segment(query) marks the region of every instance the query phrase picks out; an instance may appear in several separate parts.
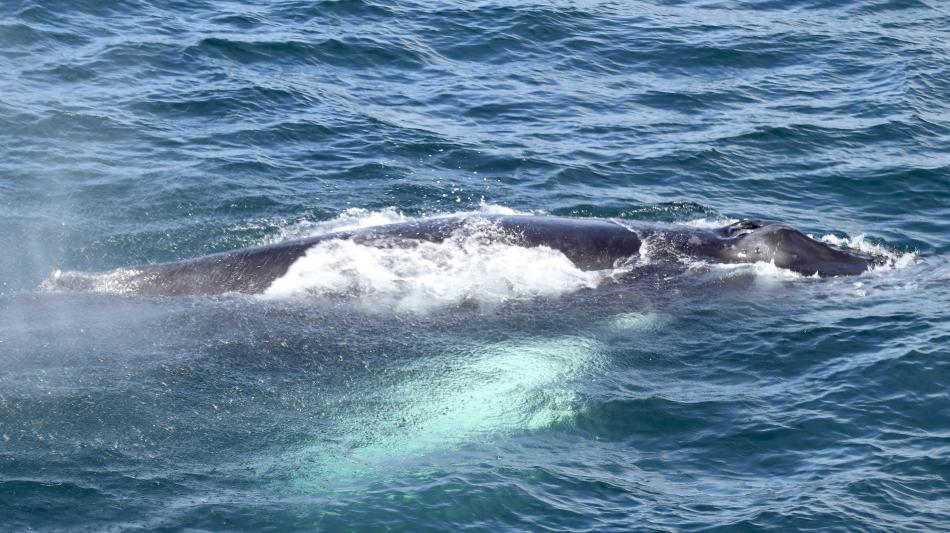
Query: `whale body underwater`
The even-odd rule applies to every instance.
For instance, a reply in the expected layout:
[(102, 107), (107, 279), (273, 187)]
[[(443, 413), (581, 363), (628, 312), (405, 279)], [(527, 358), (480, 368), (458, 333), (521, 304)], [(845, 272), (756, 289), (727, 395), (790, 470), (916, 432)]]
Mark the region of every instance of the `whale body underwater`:
[(805, 275), (822, 277), (858, 275), (877, 263), (874, 257), (838, 248), (811, 238), (793, 227), (776, 221), (745, 220), (714, 229), (702, 229), (684, 226), (636, 225), (630, 221), (521, 215), (469, 215), (423, 219), (331, 233), (269, 245), (242, 249), (174, 262), (130, 266), (107, 272), (56, 272), (42, 285), (48, 289), (68, 291), (101, 291), (104, 277), (121, 283), (120, 292), (149, 295), (190, 295), (236, 293), (261, 294), (313, 247), (332, 240), (350, 240), (358, 244), (377, 247), (410, 247), (423, 242), (440, 243), (448, 239), (466, 236), (530, 248), (543, 246), (562, 252), (577, 268), (585, 271), (611, 269), (643, 256), (648, 242), (651, 263), (682, 263), (683, 258), (729, 264), (764, 262)]

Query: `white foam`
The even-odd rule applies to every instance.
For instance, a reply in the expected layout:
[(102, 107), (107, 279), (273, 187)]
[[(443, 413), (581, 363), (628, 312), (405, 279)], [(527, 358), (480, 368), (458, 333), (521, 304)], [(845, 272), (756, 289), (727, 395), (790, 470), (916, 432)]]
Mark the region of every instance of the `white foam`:
[(806, 276), (788, 269), (779, 267), (775, 265), (774, 261), (767, 262), (763, 261), (748, 263), (708, 263), (698, 261), (690, 265), (690, 269), (703, 268), (710, 268), (728, 277), (743, 276), (753, 276), (758, 280), (766, 284), (774, 282), (793, 280), (799, 280), (807, 278), (817, 278), (817, 276)]
[[(371, 310), (390, 310), (418, 312), (465, 303), (497, 305), (507, 301), (557, 296), (581, 289), (595, 287), (613, 272), (586, 272), (579, 269), (562, 253), (548, 247), (526, 248), (503, 242), (489, 224), (471, 224), (464, 232), (440, 243), (419, 242), (390, 247), (364, 245), (343, 239), (327, 241), (311, 248), (265, 291), (264, 297), (288, 297), (306, 295), (330, 297), (359, 297), (360, 305)], [(407, 221), (409, 217), (394, 208), (371, 210), (352, 208), (332, 220), (318, 222), (302, 221), (285, 228), (272, 242), (321, 235)], [(529, 213), (483, 202), (477, 210), (437, 215), (431, 218), (471, 215), (513, 215)]]
[(309, 294), (330, 297), (359, 297), (360, 304), (368, 309), (422, 312), (437, 308), (462, 304), (497, 305), (507, 301), (556, 296), (586, 288), (593, 288), (610, 275), (611, 271), (581, 271), (562, 253), (547, 247), (526, 248), (487, 238), (483, 230), (459, 234), (440, 243), (422, 242), (391, 247), (382, 247), (359, 244), (349, 240), (331, 240), (312, 247), (266, 290), (265, 297), (285, 297)]
[(717, 229), (721, 227), (739, 222), (741, 219), (719, 218), (707, 218), (703, 218), (693, 219), (682, 223), (682, 225), (703, 229)]
[(271, 244), (288, 240), (311, 237), (336, 232), (354, 230), (374, 226), (396, 223), (405, 221), (409, 218), (393, 207), (373, 211), (360, 208), (353, 208), (347, 209), (334, 219), (323, 221), (316, 221), (302, 220), (291, 224), (281, 230), (278, 234), (266, 240), (263, 244)]
[(892, 251), (880, 245), (867, 240), (864, 234), (853, 237), (844, 238), (829, 234), (822, 236), (817, 240), (842, 248), (854, 250), (880, 258), (884, 258), (884, 262), (873, 267), (870, 271), (885, 271), (906, 268), (915, 264), (919, 259), (919, 254), (915, 252), (900, 253)]
[[(315, 221), (303, 220), (295, 222), (283, 228), (275, 235), (260, 244), (271, 244), (288, 240), (318, 236), (336, 232), (357, 230), (364, 228), (408, 221), (412, 219), (394, 207), (387, 207), (377, 210), (371, 210), (360, 208), (350, 208), (345, 210), (333, 219), (322, 221)], [(425, 217), (430, 218), (451, 217), (465, 215), (505, 215), (530, 214), (499, 205), (489, 204), (482, 201), (478, 209), (473, 211), (450, 213), (438, 213)]]
[[(420, 242), (391, 247), (363, 245), (341, 239), (324, 242), (311, 248), (265, 291), (264, 297), (281, 298), (308, 295), (327, 297), (358, 297), (360, 305), (368, 310), (421, 312), (466, 303), (481, 305), (497, 305), (507, 301), (557, 296), (599, 284), (608, 275), (602, 272), (585, 272), (577, 268), (560, 252), (547, 247), (525, 248), (502, 242), (490, 235), (491, 228), (476, 229), (439, 243)], [(347, 209), (334, 219), (323, 221), (299, 221), (288, 226), (261, 244), (266, 244), (409, 221), (413, 218), (392, 207), (375, 210), (356, 208)], [(453, 213), (440, 213), (426, 218), (456, 217), (468, 215), (515, 215), (528, 213), (483, 201), (477, 210)]]
[(519, 211), (511, 208), (494, 204), (487, 204), (483, 199), (480, 203), (479, 209), (473, 212), (474, 214), (493, 215), (521, 215), (540, 214), (540, 212), (535, 213), (523, 211)]

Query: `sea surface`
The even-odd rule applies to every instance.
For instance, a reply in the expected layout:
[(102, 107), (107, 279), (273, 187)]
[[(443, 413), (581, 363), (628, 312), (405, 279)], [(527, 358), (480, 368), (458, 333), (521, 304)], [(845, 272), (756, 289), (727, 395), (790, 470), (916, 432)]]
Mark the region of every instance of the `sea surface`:
[[(380, 531), (948, 531), (950, 523), (950, 4), (941, 0), (436, 1), (4, 0), (0, 3), (0, 531)], [(712, 227), (745, 218), (779, 219), (827, 241), (885, 256), (886, 264), (858, 277), (816, 280), (763, 264), (736, 266), (694, 263), (675, 276), (617, 281), (578, 270), (551, 250), (461, 244), (376, 253), (342, 243), (261, 296), (144, 297), (117, 290), (66, 294), (40, 286), (56, 269), (95, 271), (185, 258), (348, 228), (465, 212), (538, 214)]]

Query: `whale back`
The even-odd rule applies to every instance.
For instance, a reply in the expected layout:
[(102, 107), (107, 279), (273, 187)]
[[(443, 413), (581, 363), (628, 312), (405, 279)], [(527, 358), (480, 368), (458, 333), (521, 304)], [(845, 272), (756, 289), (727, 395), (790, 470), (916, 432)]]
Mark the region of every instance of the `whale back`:
[(683, 258), (732, 263), (768, 262), (807, 275), (831, 276), (859, 274), (874, 264), (872, 258), (842, 250), (815, 240), (788, 226), (777, 222), (747, 220), (712, 230), (679, 227), (649, 226), (629, 227), (610, 220), (517, 215), (509, 216), (470, 216), (433, 218), (325, 234), (308, 238), (227, 252), (176, 262), (131, 266), (104, 273), (58, 272), (43, 284), (49, 288), (84, 291), (126, 292), (163, 295), (239, 293), (262, 293), (313, 247), (330, 240), (347, 239), (359, 244), (377, 247), (405, 247), (423, 241), (439, 243), (452, 238), (472, 238), (527, 247), (547, 247), (562, 253), (580, 270), (603, 270), (617, 267), (642, 253), (643, 239), (649, 240), (653, 262), (680, 264)]
[(839, 249), (829, 244), (813, 239), (795, 228), (779, 222), (771, 221), (746, 220), (718, 229), (725, 245), (721, 248), (721, 258), (733, 262), (750, 262), (759, 261), (772, 262), (778, 267), (788, 269), (806, 275), (816, 275), (825, 277), (860, 274), (874, 265), (874, 258), (863, 254)]

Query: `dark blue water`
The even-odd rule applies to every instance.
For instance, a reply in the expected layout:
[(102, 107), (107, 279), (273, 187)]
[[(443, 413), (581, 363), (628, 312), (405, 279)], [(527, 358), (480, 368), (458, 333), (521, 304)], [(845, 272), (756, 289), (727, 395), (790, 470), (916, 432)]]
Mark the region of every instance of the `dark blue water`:
[[(0, 20), (0, 530), (564, 530), (941, 530), (950, 522), (950, 7), (939, 0), (588, 2), (311, 2), (3, 0)], [(733, 268), (699, 264), (679, 276), (615, 283), (591, 281), (554, 257), (514, 248), (434, 249), (430, 257), (373, 257), (343, 248), (275, 295), (155, 298), (110, 293), (62, 294), (38, 287), (54, 269), (92, 270), (183, 258), (358, 225), (463, 211), (522, 212), (710, 226), (749, 216), (779, 219), (841, 244), (886, 254), (889, 265), (856, 278), (807, 279), (764, 265)]]

